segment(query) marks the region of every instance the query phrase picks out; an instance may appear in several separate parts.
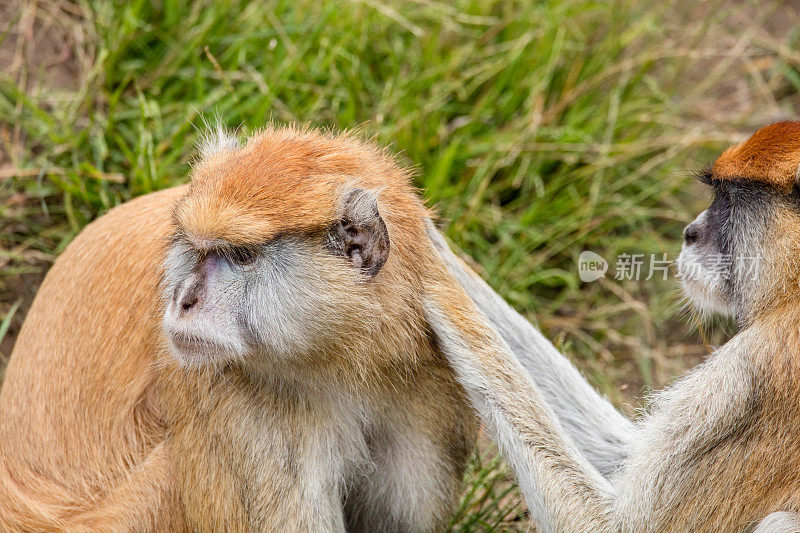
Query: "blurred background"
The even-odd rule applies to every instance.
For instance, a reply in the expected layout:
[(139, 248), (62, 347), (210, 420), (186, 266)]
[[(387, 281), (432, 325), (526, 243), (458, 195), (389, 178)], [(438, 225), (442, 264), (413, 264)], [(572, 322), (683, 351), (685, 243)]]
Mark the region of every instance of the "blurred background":
[[(83, 226), (108, 209), (135, 196), (186, 181), (202, 119), (216, 115), (245, 135), (272, 121), (355, 129), (398, 152), (416, 171), (416, 183), (439, 212), (448, 236), (498, 292), (542, 329), (613, 402), (630, 415), (645, 407), (643, 396), (696, 363), (734, 330), (730, 324), (696, 325), (685, 311), (674, 275), (640, 279), (615, 279), (615, 261), (623, 253), (675, 257), (680, 247), (682, 227), (704, 208), (709, 196), (692, 178), (726, 145), (742, 140), (760, 125), (797, 116), (800, 105), (800, 2), (619, 0), (611, 1), (320, 1), (38, 0), (0, 0), (0, 374), (36, 290), (51, 263)], [(461, 531), (526, 529), (524, 504), (487, 443), (475, 457), (452, 528)], [(610, 261), (607, 277), (582, 284), (576, 262), (583, 250), (592, 250)]]

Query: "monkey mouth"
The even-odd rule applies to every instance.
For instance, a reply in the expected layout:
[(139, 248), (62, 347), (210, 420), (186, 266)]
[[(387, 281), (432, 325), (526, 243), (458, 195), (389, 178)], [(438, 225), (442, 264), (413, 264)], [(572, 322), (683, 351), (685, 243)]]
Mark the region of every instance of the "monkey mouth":
[(183, 356), (198, 357), (205, 357), (217, 355), (224, 353), (228, 350), (223, 344), (204, 338), (177, 332), (174, 332), (169, 335), (169, 341), (174, 351)]

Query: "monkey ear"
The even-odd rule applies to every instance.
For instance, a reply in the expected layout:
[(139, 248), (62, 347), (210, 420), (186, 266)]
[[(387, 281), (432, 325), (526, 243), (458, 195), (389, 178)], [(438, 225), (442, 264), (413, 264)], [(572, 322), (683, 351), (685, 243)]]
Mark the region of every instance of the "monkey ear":
[(800, 166), (799, 164), (795, 174), (793, 187), (793, 191), (795, 195), (800, 196)]
[(346, 257), (354, 267), (361, 270), (370, 277), (374, 277), (380, 270), (388, 258), (390, 247), (389, 233), (386, 226), (378, 211), (377, 199), (374, 193), (361, 189), (355, 189), (345, 195), (340, 210), (340, 218), (333, 224), (328, 233), (329, 245), (333, 252)]

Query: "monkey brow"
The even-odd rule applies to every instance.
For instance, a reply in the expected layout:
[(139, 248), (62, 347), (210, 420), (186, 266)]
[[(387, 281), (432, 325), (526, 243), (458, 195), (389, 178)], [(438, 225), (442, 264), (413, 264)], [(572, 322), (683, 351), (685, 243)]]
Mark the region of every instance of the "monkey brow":
[(184, 232), (180, 230), (177, 230), (170, 235), (169, 234), (168, 240), (169, 245), (184, 244), (190, 245), (191, 244), (188, 238)]
[(214, 254), (225, 257), (235, 257), (250, 254), (258, 254), (264, 245), (275, 241), (284, 236), (284, 234), (280, 234), (264, 242), (243, 244), (236, 244), (221, 240), (215, 240), (199, 244), (180, 229), (178, 230), (169, 237), (169, 245), (185, 245), (193, 251), (203, 256)]
[(226, 257), (236, 256), (242, 254), (254, 254), (259, 252), (262, 246), (255, 244), (238, 245), (230, 244), (220, 244), (201, 249), (200, 251), (204, 254), (211, 254), (211, 253)]

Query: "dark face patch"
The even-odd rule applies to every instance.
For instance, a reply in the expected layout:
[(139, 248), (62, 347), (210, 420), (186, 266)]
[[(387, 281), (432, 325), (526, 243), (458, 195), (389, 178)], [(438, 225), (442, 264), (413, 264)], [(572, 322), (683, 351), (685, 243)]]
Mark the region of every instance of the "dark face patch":
[(714, 199), (708, 209), (701, 228), (697, 230), (698, 238), (697, 243), (706, 256), (717, 254), (730, 266), (730, 270), (724, 278), (729, 290), (735, 290), (739, 272), (745, 271), (751, 266), (746, 263), (752, 261), (762, 247), (763, 232), (768, 227), (770, 215), (774, 212), (776, 202), (790, 200), (785, 194), (765, 184), (732, 180), (721, 181), (711, 179), (709, 185), (714, 189)]
[(732, 205), (731, 191), (729, 185), (716, 182), (708, 182), (702, 178), (700, 179), (711, 186), (714, 192), (713, 201), (706, 211), (704, 217), (689, 224), (684, 231), (684, 238), (686, 246), (693, 246), (703, 250), (705, 254), (730, 254), (732, 238), (730, 238)]
[[(737, 232), (747, 229), (738, 226), (762, 218), (767, 213), (774, 209), (774, 203), (782, 198), (792, 202), (796, 200), (764, 184), (741, 180), (716, 180), (708, 173), (702, 173), (698, 179), (712, 188), (714, 193), (714, 198), (707, 211), (706, 218), (702, 228), (694, 228), (690, 234), (696, 237), (699, 244), (715, 248), (720, 254), (733, 254), (733, 237)], [(690, 224), (687, 230), (694, 225)]]
[(704, 233), (706, 237), (720, 254), (727, 255), (731, 253), (732, 245), (732, 241), (730, 233), (731, 227), (730, 223), (732, 210), (732, 202), (729, 187), (721, 186), (715, 189), (715, 194), (714, 199), (708, 209)]

